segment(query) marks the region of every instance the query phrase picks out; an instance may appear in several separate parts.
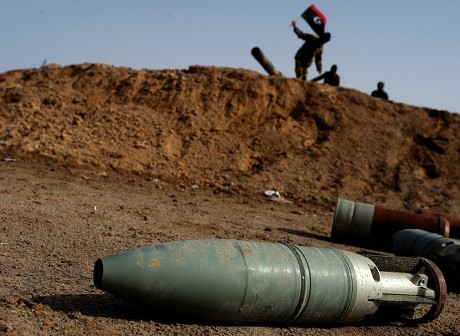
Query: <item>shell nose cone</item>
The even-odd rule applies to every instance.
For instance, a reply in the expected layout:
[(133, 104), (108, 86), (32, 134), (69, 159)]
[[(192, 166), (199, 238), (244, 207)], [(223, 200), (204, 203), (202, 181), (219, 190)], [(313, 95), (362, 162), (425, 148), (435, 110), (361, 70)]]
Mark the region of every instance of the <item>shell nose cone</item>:
[(102, 280), (103, 278), (103, 270), (104, 272), (103, 263), (102, 261), (99, 257), (95, 263), (95, 264), (93, 272), (93, 277), (94, 283), (96, 288), (101, 289)]
[(211, 320), (246, 321), (244, 322), (259, 321), (285, 322), (293, 314), (300, 298), (302, 276), (298, 269), (298, 261), (289, 248), (281, 244), (260, 243), (226, 240), (196, 240), (164, 243), (123, 252), (103, 257), (96, 261), (93, 273), (95, 286), (111, 294), (156, 308), (170, 310), (183, 314), (204, 317)]

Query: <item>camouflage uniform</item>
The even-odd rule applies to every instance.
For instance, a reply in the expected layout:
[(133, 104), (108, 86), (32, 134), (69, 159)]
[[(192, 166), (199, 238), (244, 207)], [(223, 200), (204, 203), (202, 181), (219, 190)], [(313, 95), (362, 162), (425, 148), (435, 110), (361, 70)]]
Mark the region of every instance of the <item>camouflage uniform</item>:
[(306, 41), (298, 51), (295, 56), (295, 69), (296, 77), (301, 79), (306, 80), (309, 66), (311, 65), (314, 58), (318, 72), (322, 73), (322, 62), (323, 42), (319, 37), (303, 32), (296, 27), (294, 27), (294, 31), (299, 38)]

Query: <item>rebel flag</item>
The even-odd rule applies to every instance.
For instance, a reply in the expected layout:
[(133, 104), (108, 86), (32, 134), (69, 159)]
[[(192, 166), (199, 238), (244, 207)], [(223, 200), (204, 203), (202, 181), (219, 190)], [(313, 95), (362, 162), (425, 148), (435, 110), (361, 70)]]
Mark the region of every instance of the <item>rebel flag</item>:
[(316, 7), (314, 4), (311, 4), (301, 15), (301, 16), (310, 26), (315, 32), (317, 35), (321, 36), (325, 33), (326, 18)]

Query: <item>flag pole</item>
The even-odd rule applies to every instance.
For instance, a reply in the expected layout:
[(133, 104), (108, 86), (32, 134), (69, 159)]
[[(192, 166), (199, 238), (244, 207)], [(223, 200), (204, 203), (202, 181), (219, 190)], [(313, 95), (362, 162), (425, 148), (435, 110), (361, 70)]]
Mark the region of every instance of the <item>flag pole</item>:
[(291, 22), (292, 27), (293, 26), (297, 23), (298, 19), (302, 16), (299, 15), (297, 18), (292, 21)]

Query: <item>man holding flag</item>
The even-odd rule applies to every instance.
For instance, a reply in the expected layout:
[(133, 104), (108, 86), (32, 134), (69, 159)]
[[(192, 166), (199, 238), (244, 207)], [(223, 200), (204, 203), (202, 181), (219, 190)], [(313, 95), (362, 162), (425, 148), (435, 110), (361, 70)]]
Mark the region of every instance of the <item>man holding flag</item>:
[(292, 25), (294, 29), (294, 33), (301, 39), (305, 40), (305, 42), (295, 55), (295, 69), (296, 77), (305, 80), (307, 79), (308, 70), (314, 59), (318, 73), (322, 73), (322, 59), (323, 45), (329, 41), (331, 37), (331, 34), (324, 31), (326, 20), (323, 14), (313, 5), (312, 5), (301, 15), (318, 35), (318, 36), (302, 32), (301, 30), (296, 27), (296, 20), (292, 21)]

